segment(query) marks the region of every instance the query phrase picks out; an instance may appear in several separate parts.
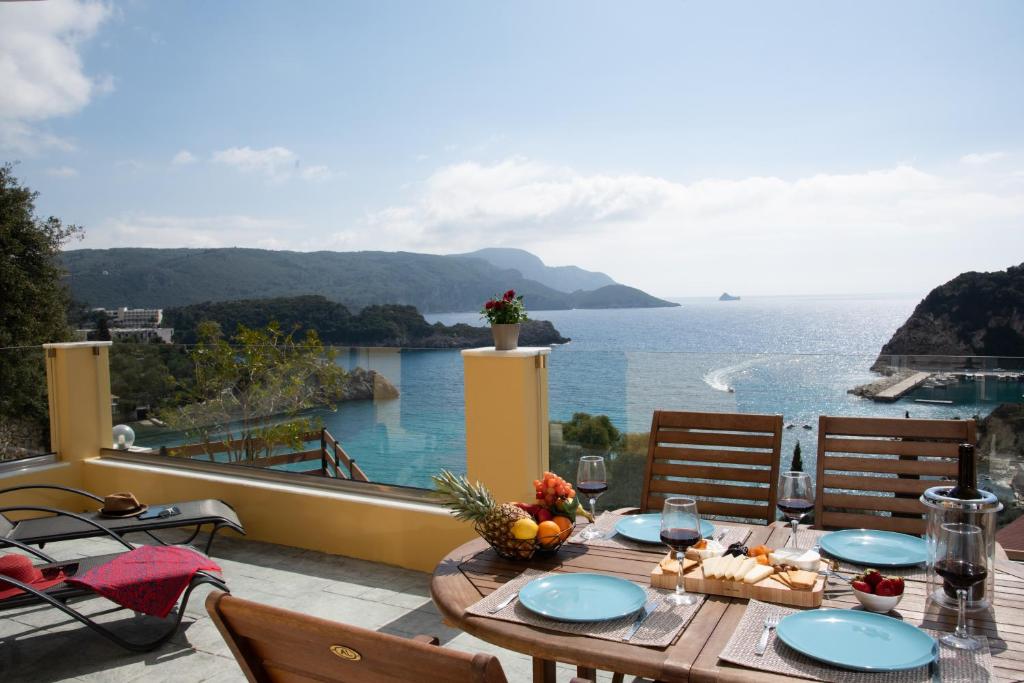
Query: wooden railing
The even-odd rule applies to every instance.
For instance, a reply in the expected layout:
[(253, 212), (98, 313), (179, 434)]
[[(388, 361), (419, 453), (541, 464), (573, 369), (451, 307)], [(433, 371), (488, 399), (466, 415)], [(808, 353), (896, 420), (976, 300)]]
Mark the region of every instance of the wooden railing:
[[(300, 438), (304, 443), (320, 441), (319, 447), (303, 451), (248, 458), (242, 463), (252, 466), (266, 468), (287, 464), (317, 462), (316, 466), (291, 471), (357, 481), (370, 481), (366, 475), (353, 458), (348, 455), (336, 438), (325, 429), (304, 434)], [(256, 453), (265, 448), (264, 440), (260, 439), (237, 439), (233, 440), (195, 444), (160, 449), (161, 454), (179, 457), (194, 458), (205, 455), (212, 457), (219, 453), (238, 452)]]

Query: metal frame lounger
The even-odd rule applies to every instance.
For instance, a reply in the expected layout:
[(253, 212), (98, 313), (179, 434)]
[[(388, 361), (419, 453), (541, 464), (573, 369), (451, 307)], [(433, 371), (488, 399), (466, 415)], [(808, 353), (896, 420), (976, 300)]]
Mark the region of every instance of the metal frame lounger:
[[(0, 600), (0, 611), (36, 605), (48, 604), (120, 646), (130, 651), (143, 652), (152, 650), (164, 643), (177, 632), (184, 614), (189, 597), (196, 587), (205, 583), (224, 591), (228, 591), (224, 580), (212, 574), (200, 571), (195, 574), (179, 600), (176, 616), (169, 618), (169, 627), (156, 638), (142, 642), (133, 642), (123, 638), (67, 604), (72, 599), (101, 597), (95, 592), (63, 582), (40, 590), (4, 575), (0, 574), (0, 587), (17, 587), (25, 592)], [(61, 561), (57, 561), (40, 550), (16, 541), (9, 541), (9, 545), (19, 548), (43, 560), (45, 564), (35, 565), (39, 570), (62, 569), (68, 576), (81, 573), (117, 557), (119, 553)], [(0, 507), (0, 513), (28, 511), (43, 512), (54, 512), (58, 515), (72, 518), (80, 524), (93, 526), (97, 536), (108, 536), (124, 546), (128, 550), (135, 550), (133, 546), (116, 534), (84, 516), (69, 512), (34, 506)]]
[[(145, 533), (160, 544), (168, 544), (149, 532), (156, 530), (196, 526), (190, 538), (176, 544), (187, 545), (195, 539), (204, 524), (212, 524), (212, 528), (204, 551), (209, 556), (214, 537), (221, 528), (229, 528), (245, 536), (245, 532), (234, 510), (225, 502), (213, 498), (172, 504), (180, 510), (181, 514), (164, 518), (142, 519), (135, 517), (119, 518), (102, 516), (96, 510), (67, 516), (55, 513), (65, 512), (56, 508), (39, 508), (55, 515), (14, 521), (0, 514), (0, 546), (24, 544), (37, 545), (42, 548), (46, 543), (100, 536), (109, 531), (119, 536), (131, 533)], [(90, 492), (60, 485), (44, 484), (28, 484), (0, 490), (0, 494), (36, 489), (49, 489), (80, 495), (102, 504), (105, 499)]]

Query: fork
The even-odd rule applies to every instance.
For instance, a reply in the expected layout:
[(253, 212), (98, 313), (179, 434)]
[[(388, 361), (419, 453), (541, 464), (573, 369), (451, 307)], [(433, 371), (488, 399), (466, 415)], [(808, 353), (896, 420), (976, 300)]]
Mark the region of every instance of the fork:
[(771, 615), (765, 619), (762, 633), (755, 652), (756, 656), (763, 656), (768, 646), (768, 643), (770, 632), (778, 626), (780, 619), (777, 615)]

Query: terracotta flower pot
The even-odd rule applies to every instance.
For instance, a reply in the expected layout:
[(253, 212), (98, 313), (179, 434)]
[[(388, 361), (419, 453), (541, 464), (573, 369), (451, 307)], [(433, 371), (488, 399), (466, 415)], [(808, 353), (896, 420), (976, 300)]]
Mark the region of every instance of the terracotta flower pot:
[(520, 324), (492, 324), (491, 328), (494, 341), (495, 349), (501, 351), (515, 350), (518, 346), (518, 341), (520, 329)]

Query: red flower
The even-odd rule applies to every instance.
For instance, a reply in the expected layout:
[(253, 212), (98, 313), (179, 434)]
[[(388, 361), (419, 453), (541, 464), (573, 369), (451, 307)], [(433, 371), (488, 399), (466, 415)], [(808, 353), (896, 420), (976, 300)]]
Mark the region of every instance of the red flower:
[(489, 310), (493, 309), (495, 305), (498, 302), (492, 301), (494, 300), (490, 300), (485, 303), (485, 309)]
[(506, 292), (505, 291), (504, 298), (503, 296), (504, 301), (511, 301), (515, 296), (515, 291), (511, 289)]

